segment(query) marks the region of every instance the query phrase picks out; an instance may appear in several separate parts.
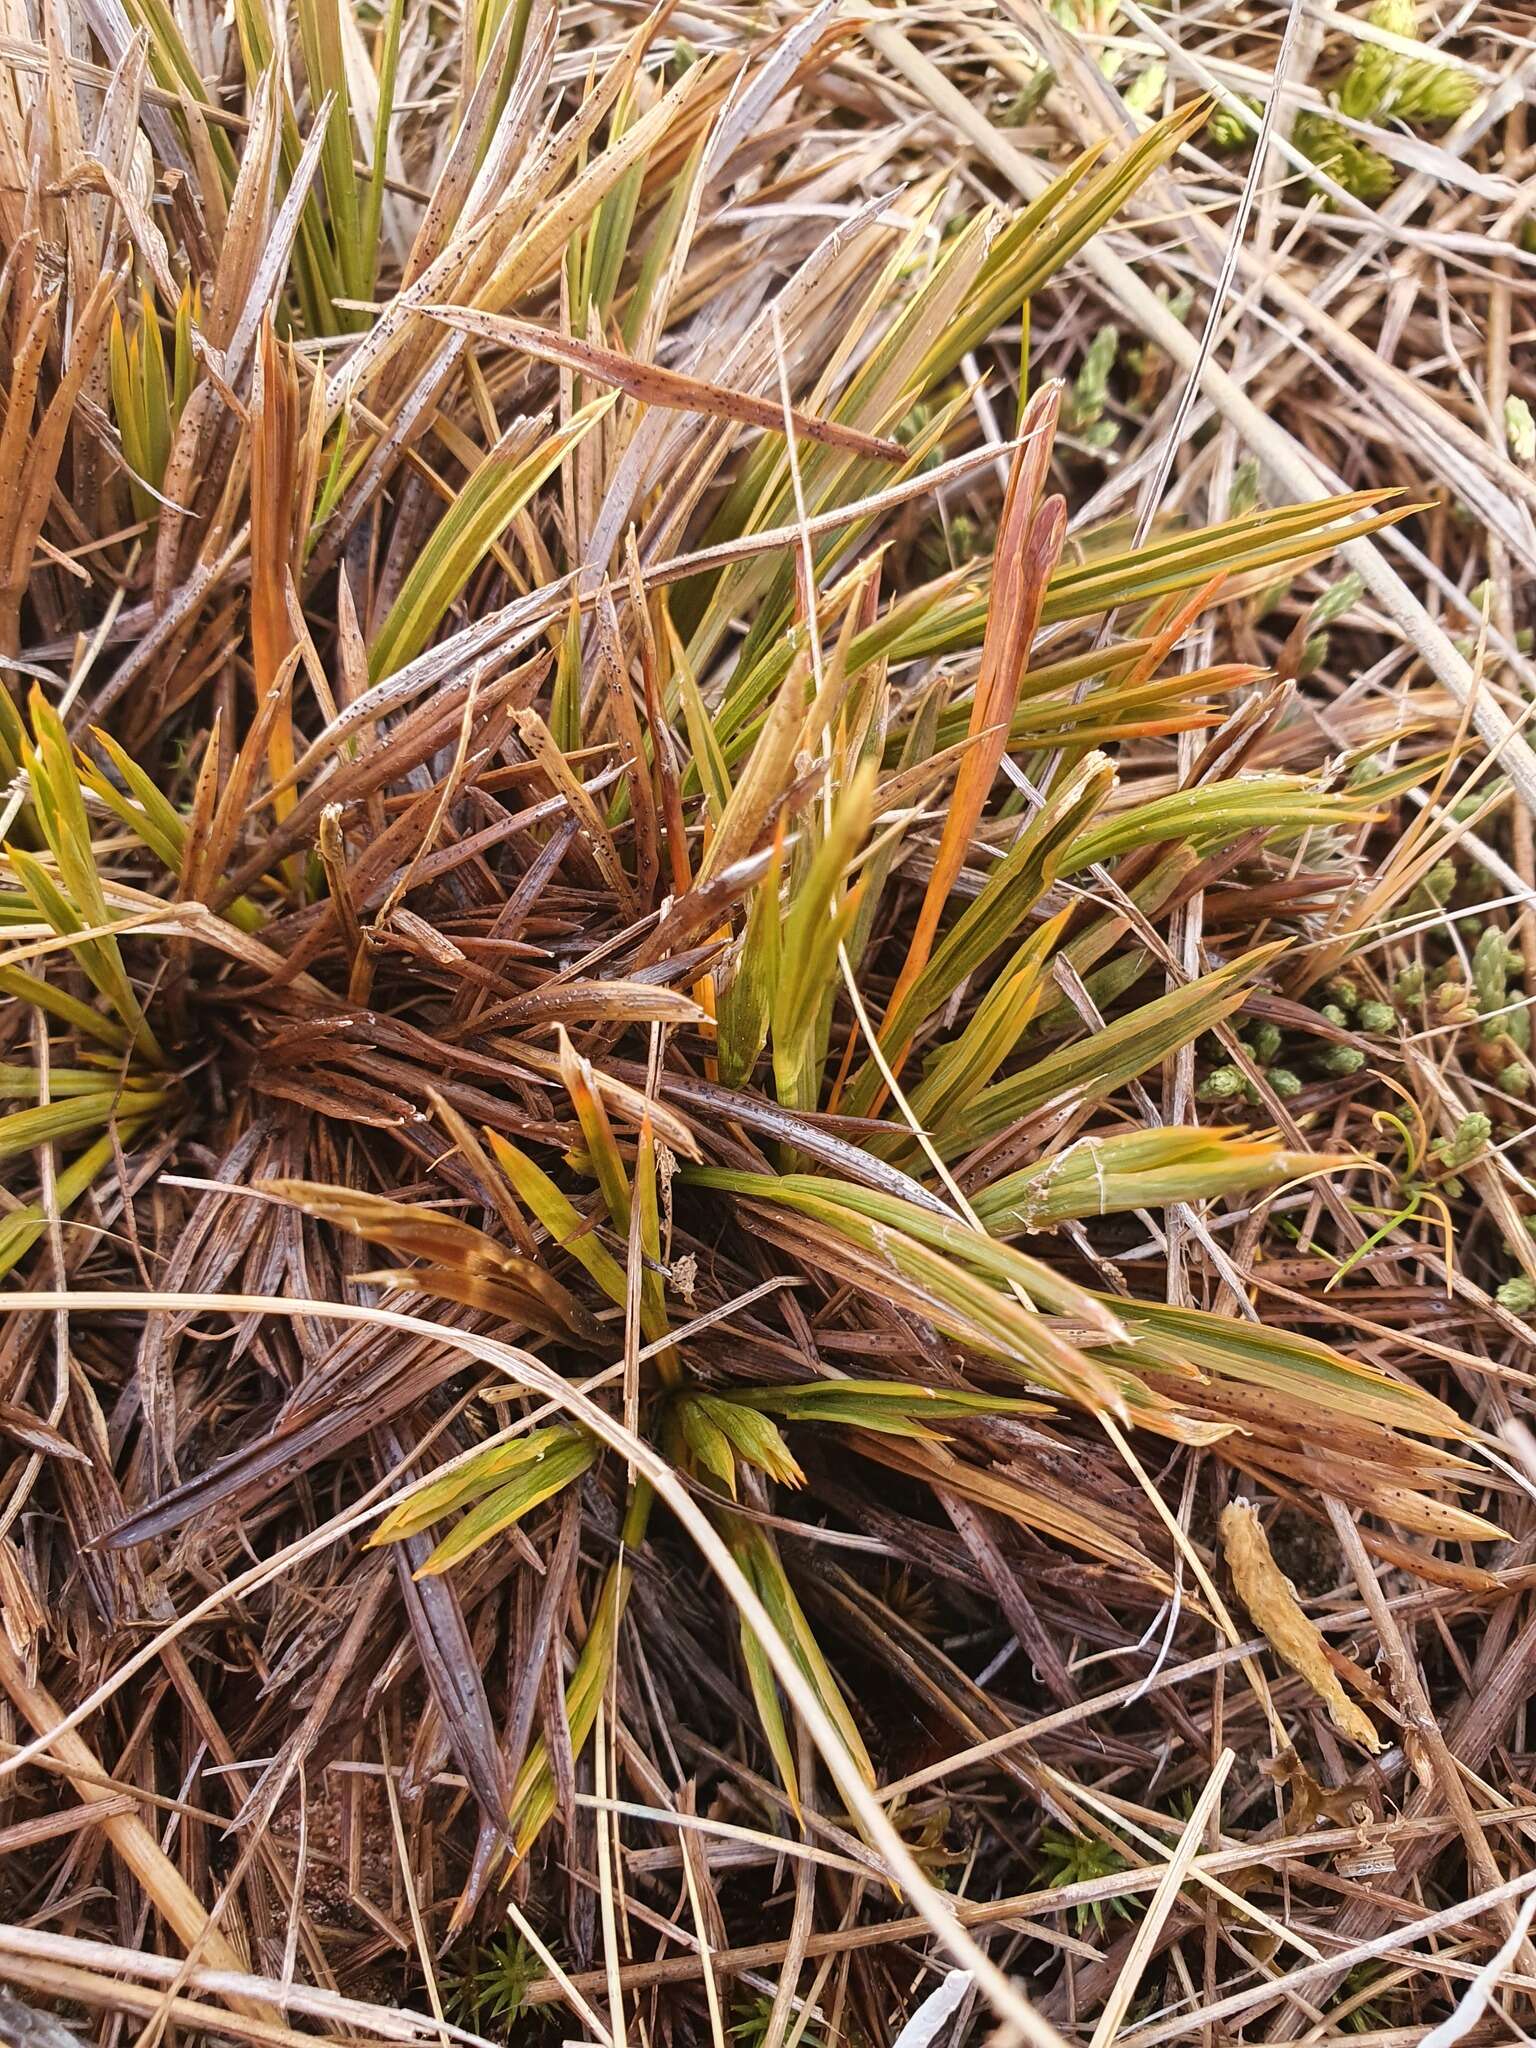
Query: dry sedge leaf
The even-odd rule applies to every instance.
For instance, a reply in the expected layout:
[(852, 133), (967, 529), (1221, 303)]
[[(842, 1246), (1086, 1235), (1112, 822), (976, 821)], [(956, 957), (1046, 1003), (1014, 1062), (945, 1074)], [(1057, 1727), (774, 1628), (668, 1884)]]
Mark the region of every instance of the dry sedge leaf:
[(1374, 1754), (1382, 1747), (1371, 1720), (1344, 1691), (1326, 1655), (1321, 1636), (1302, 1611), (1293, 1586), (1275, 1562), (1254, 1505), (1239, 1497), (1224, 1510), (1220, 1524), (1221, 1545), (1242, 1602), (1281, 1660), (1302, 1676), (1324, 1703), (1335, 1728)]

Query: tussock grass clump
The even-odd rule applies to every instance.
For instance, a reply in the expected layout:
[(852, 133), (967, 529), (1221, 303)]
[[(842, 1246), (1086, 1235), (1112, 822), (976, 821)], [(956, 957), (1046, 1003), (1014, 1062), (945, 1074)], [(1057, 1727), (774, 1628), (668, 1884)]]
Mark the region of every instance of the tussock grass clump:
[[(1272, 1999), (1256, 1970), (1318, 1960), (1311, 1883), (1344, 1982), (1384, 1883), (1420, 1884), (1425, 1910), (1502, 1874), (1430, 1702), (1467, 1681), (1474, 1619), (1500, 1643), (1462, 1752), (1474, 1783), (1531, 1689), (1511, 1676), (1513, 1457), (1495, 1444), (1536, 1264), (1513, 1142), (1527, 1093), (1530, 827), (1451, 696), (1381, 652), (1388, 626), (1332, 558), (1393, 532), (1444, 560), (1445, 509), (1391, 470), (1294, 504), (1221, 433), (1153, 493), (1175, 368), (1082, 300), (1080, 259), (1163, 213), (1212, 103), (1126, 74), (1128, 124), (1108, 143), (1054, 126), (1079, 57), (1117, 26), (1011, 8), (986, 58), (827, 8), (670, 17), (489, 0), (466, 9), (128, 3), (27, 17), (0, 88), (0, 641), (2, 1362), (0, 1838), (16, 1856), (0, 1971), (42, 2013), (264, 2041), (401, 2026), (531, 2040), (547, 2007), (599, 2039), (885, 2042), (927, 1993), (916, 1949), (974, 1973), (958, 2028), (1151, 2040)], [(1337, 98), (1355, 121), (1454, 118), (1473, 97), (1428, 60), (1366, 40)], [(947, 70), (973, 84), (984, 140), (1022, 88), (1038, 197), (990, 184), (1009, 149), (937, 124)], [(1441, 1979), (1370, 1973), (1383, 2036), (1442, 2001)], [(1401, 1615), (1439, 1629), (1419, 1667)]]

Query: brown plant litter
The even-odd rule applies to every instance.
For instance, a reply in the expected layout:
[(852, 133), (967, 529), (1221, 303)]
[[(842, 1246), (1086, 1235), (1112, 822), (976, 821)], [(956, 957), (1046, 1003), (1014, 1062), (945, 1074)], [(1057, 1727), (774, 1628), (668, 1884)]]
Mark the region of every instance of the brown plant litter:
[(0, 2032), (18, 2047), (581, 2041), (610, 2048), (1155, 2048), (1155, 2043), (1504, 2044), (1530, 2032), (1535, 1548), (1531, 1462), (1536, 915), (1532, 26), (1521, 9), (1067, 0), (605, 6), (586, 0), (8, 0), (0, 43)]

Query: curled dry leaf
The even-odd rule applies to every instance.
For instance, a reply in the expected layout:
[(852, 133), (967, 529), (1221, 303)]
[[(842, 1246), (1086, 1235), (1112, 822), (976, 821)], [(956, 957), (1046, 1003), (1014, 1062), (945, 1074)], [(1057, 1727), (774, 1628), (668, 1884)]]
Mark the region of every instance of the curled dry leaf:
[(1220, 1525), (1222, 1547), (1240, 1599), (1279, 1657), (1305, 1680), (1323, 1702), (1336, 1729), (1374, 1754), (1383, 1746), (1372, 1723), (1359, 1706), (1348, 1697), (1329, 1662), (1320, 1633), (1301, 1608), (1294, 1586), (1277, 1566), (1254, 1504), (1241, 1496), (1224, 1509)]

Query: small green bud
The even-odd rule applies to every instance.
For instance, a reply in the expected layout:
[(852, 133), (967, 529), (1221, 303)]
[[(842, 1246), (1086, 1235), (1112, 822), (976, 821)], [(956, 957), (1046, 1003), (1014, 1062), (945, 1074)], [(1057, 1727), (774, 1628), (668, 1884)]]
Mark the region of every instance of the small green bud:
[(1282, 1033), (1278, 1025), (1268, 1020), (1257, 1022), (1252, 1031), (1253, 1053), (1258, 1063), (1267, 1066), (1275, 1059), (1281, 1049)]
[[(1470, 72), (1430, 57), (1416, 58), (1378, 44), (1362, 42), (1334, 95), (1338, 110), (1351, 120), (1383, 122), (1389, 118), (1430, 123), (1455, 120), (1476, 97), (1476, 83)], [(1370, 24), (1407, 41), (1418, 41), (1418, 28), (1413, 0), (1379, 0), (1366, 17)]]
[(1528, 402), (1519, 396), (1511, 395), (1505, 399), (1504, 416), (1506, 436), (1512, 456), (1518, 461), (1529, 464), (1536, 461), (1536, 418)]
[(1320, 1014), (1324, 1020), (1341, 1029), (1348, 1027), (1349, 1019), (1344, 1009), (1334, 1002), (1323, 1006)]
[(1448, 978), (1436, 981), (1432, 992), (1431, 1003), (1432, 1012), (1438, 1021), (1447, 1023), (1465, 1021), (1475, 1014), (1468, 989), (1460, 980)]
[(1495, 1042), (1509, 1035), (1508, 1028), (1517, 1012), (1510, 1011), (1502, 1003), (1499, 1007), (1504, 1014), (1491, 1014), (1483, 1018), (1479, 1024), (1479, 1036), (1488, 1042)]
[(1425, 969), (1421, 963), (1414, 962), (1400, 970), (1394, 982), (1394, 994), (1398, 1002), (1405, 1005), (1412, 1004), (1422, 996), (1425, 984)]
[(1387, 1004), (1376, 1001), (1367, 1001), (1360, 1005), (1357, 1021), (1360, 1029), (1368, 1032), (1383, 1033), (1394, 1028), (1397, 1021), (1395, 1011)]
[(1246, 98), (1243, 102), (1255, 116), (1253, 122), (1245, 121), (1242, 114), (1235, 107), (1224, 104), (1213, 112), (1207, 125), (1207, 135), (1214, 148), (1222, 150), (1236, 150), (1252, 146), (1261, 114), (1259, 102)]
[[(1297, 147), (1327, 179), (1366, 205), (1376, 204), (1393, 190), (1397, 172), (1391, 160), (1363, 141), (1331, 116), (1306, 108), (1295, 119), (1291, 136)], [(1331, 208), (1335, 202), (1326, 188), (1322, 188), (1324, 208)], [(1353, 118), (1369, 118), (1358, 113)]]
[(1466, 1166), (1480, 1153), (1489, 1140), (1492, 1130), (1491, 1120), (1483, 1112), (1473, 1112), (1462, 1118), (1453, 1137), (1437, 1139), (1431, 1149), (1434, 1155), (1444, 1167), (1454, 1170)]
[(1293, 1097), (1301, 1092), (1303, 1084), (1299, 1077), (1289, 1069), (1274, 1066), (1269, 1072), (1267, 1078), (1270, 1086), (1276, 1095), (1283, 1099)]
[(1522, 1272), (1505, 1281), (1497, 1290), (1497, 1300), (1500, 1306), (1510, 1313), (1521, 1316), (1528, 1315), (1536, 1305), (1536, 1282)]
[(1194, 305), (1195, 295), (1193, 286), (1184, 286), (1170, 293), (1161, 284), (1157, 289), (1157, 296), (1164, 300), (1171, 315), (1182, 324), (1187, 322)]
[(1363, 577), (1352, 570), (1332, 584), (1319, 598), (1312, 608), (1309, 623), (1314, 630), (1320, 630), (1335, 622), (1353, 607), (1363, 593), (1364, 587)]
[(1497, 1077), (1497, 1084), (1506, 1093), (1523, 1098), (1530, 1090), (1530, 1070), (1523, 1062), (1512, 1062), (1501, 1069)]
[(1314, 675), (1327, 664), (1331, 639), (1327, 632), (1319, 632), (1308, 636), (1304, 642), (1301, 654), (1296, 667), (1297, 680), (1304, 680)]
[(1435, 865), (1424, 879), (1409, 895), (1405, 908), (1412, 912), (1419, 913), (1443, 907), (1448, 903), (1457, 885), (1457, 871), (1454, 861), (1448, 857)]
[(669, 82), (676, 82), (699, 61), (699, 52), (685, 37), (679, 36), (675, 41), (667, 63), (666, 69)]
[(1339, 111), (1350, 119), (1369, 121), (1375, 117), (1389, 94), (1398, 68), (1408, 60), (1378, 44), (1361, 42), (1358, 47), (1354, 59), (1338, 87), (1336, 98)]
[(1473, 958), (1473, 982), (1479, 1006), (1485, 1017), (1481, 1030), (1485, 1037), (1496, 1037), (1501, 1034), (1502, 1020), (1490, 1014), (1503, 1008), (1507, 999), (1507, 946), (1503, 932), (1490, 925), (1478, 939)]
[(1365, 1062), (1365, 1054), (1361, 1049), (1349, 1046), (1336, 1045), (1329, 1048), (1320, 1061), (1323, 1070), (1332, 1076), (1341, 1078), (1353, 1075), (1361, 1069)]
[(1325, 992), (1331, 1001), (1347, 1011), (1354, 1009), (1359, 1000), (1359, 991), (1355, 982), (1349, 976), (1343, 974), (1332, 977), (1325, 985)]
[(1480, 938), (1473, 956), (1473, 982), (1482, 1001), (1503, 1001), (1505, 978), (1509, 972), (1509, 949), (1497, 924), (1491, 924)]
[(1477, 97), (1478, 83), (1467, 70), (1427, 60), (1402, 60), (1379, 111), (1380, 116), (1426, 124), (1447, 123), (1458, 119)]
[(1375, 0), (1367, 12), (1366, 19), (1371, 26), (1406, 40), (1418, 40), (1418, 24), (1416, 0)]
[(1135, 79), (1123, 95), (1126, 106), (1134, 113), (1150, 117), (1156, 113), (1162, 99), (1167, 73), (1166, 63), (1159, 61), (1153, 63)]
[(1086, 429), (1098, 421), (1107, 401), (1109, 379), (1119, 350), (1120, 336), (1116, 326), (1108, 324), (1099, 329), (1085, 351), (1081, 367), (1062, 408), (1063, 425), (1072, 432)]
[(1022, 126), (1036, 113), (1056, 82), (1056, 75), (1048, 65), (1041, 63), (1036, 67), (1006, 110), (1005, 125)]
[(1213, 1069), (1206, 1077), (1197, 1090), (1198, 1099), (1205, 1101), (1228, 1101), (1239, 1095), (1244, 1088), (1244, 1077), (1240, 1069), (1231, 1064)]

